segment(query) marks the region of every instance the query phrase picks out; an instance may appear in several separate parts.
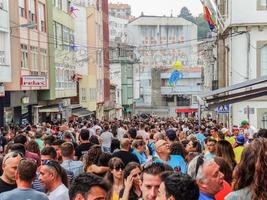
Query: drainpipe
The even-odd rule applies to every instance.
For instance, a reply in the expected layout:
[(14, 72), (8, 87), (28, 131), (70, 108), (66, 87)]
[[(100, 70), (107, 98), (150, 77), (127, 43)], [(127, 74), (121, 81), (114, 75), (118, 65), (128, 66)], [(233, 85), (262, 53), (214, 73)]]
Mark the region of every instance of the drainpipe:
[(250, 79), (249, 75), (250, 71), (249, 67), (250, 69), (250, 58), (249, 60), (250, 52), (250, 47), (251, 43), (250, 38), (250, 33), (248, 32), (246, 32), (247, 40), (247, 61), (246, 66), (247, 64), (246, 75), (246, 79), (248, 80)]

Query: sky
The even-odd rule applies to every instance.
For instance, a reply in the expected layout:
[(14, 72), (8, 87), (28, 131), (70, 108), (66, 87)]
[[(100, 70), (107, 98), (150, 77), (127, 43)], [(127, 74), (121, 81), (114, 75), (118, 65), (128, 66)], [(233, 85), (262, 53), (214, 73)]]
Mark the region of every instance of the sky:
[(132, 15), (136, 17), (140, 16), (141, 12), (143, 11), (145, 16), (146, 15), (155, 15), (164, 16), (162, 15), (170, 16), (172, 12), (173, 16), (175, 16), (179, 15), (181, 8), (185, 6), (190, 10), (193, 15), (194, 16), (198, 16), (201, 12), (202, 14), (203, 10), (200, 0), (109, 0), (110, 3), (126, 3), (130, 5), (131, 5), (131, 7)]

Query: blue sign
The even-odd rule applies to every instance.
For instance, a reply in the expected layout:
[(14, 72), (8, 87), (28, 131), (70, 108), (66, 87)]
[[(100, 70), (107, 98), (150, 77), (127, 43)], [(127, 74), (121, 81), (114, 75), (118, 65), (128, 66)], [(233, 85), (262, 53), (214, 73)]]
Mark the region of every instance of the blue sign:
[(220, 114), (228, 114), (229, 112), (229, 105), (222, 105), (216, 108), (216, 112)]

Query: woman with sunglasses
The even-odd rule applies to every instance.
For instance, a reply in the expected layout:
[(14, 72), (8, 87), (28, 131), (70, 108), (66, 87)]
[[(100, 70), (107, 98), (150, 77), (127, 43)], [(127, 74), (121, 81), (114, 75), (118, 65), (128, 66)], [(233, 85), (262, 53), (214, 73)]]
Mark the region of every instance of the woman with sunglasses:
[(123, 178), (124, 164), (120, 158), (115, 157), (111, 159), (108, 164), (109, 168), (109, 170), (106, 175), (105, 178), (112, 186), (111, 195), (111, 200), (119, 200), (119, 192), (123, 187)]
[(119, 194), (120, 200), (136, 200), (141, 198), (142, 196), (142, 194), (140, 186), (141, 181), (140, 177), (141, 173), (141, 167), (138, 163), (132, 162), (131, 162), (127, 164), (124, 170), (124, 177), (123, 175), (124, 181), (124, 187), (120, 192)]

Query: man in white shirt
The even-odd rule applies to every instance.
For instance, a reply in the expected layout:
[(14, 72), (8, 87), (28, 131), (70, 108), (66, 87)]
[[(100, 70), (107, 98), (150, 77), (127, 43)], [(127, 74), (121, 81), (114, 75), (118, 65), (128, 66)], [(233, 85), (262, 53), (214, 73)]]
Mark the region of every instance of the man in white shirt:
[(40, 174), (39, 179), (46, 189), (48, 193), (48, 196), (49, 200), (69, 200), (68, 188), (65, 186), (68, 185), (68, 184), (66, 171), (62, 168), (58, 162), (51, 160), (44, 163), (43, 164), (40, 168)]
[(100, 137), (102, 140), (102, 147), (104, 152), (110, 152), (112, 137), (113, 139), (113, 135), (110, 131), (109, 133), (109, 126), (110, 125), (106, 124), (104, 126), (104, 131), (105, 132), (101, 133)]

